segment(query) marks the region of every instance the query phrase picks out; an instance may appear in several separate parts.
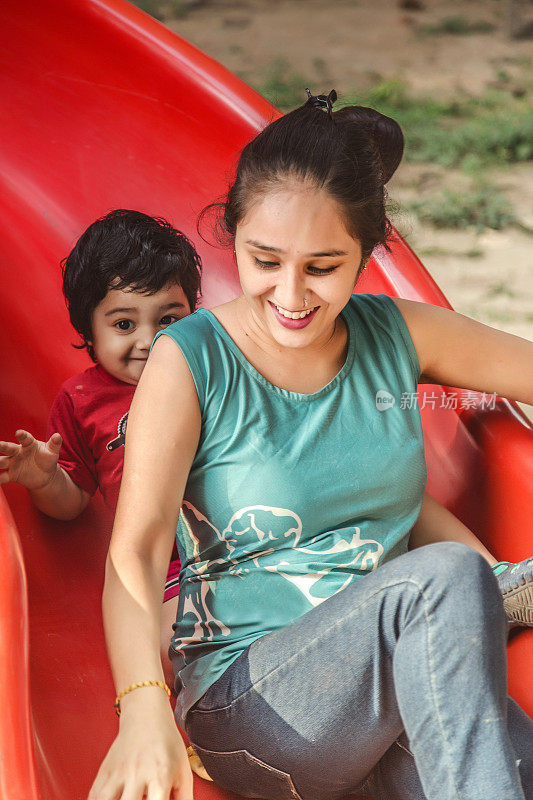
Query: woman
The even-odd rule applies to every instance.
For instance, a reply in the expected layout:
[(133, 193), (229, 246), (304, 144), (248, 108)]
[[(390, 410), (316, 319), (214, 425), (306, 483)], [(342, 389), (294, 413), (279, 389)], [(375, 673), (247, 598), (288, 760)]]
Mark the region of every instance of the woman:
[(490, 329), (448, 310), (382, 296), (352, 295), (352, 290), (374, 247), (388, 238), (383, 186), (401, 159), (402, 137), (397, 124), (371, 110), (345, 109), (332, 113), (330, 98), (315, 98), (269, 126), (245, 147), (221, 219), (234, 244), (243, 295), (211, 312), (204, 310), (166, 329), (154, 345), (130, 411), (124, 475), (107, 567), (104, 612), (109, 653), (121, 705), (120, 730), (91, 789), (90, 800), (168, 800), (191, 800), (192, 778), (167, 699), (158, 684), (129, 692), (135, 681), (163, 682), (158, 652), (158, 620), (164, 575), (183, 498), (178, 540), (183, 568), (178, 616), (172, 650), (179, 691), (177, 712), (211, 777), (245, 796), (323, 800), (355, 791), (388, 800), (521, 800), (533, 797), (533, 724), (505, 693), (506, 620), (496, 582), (482, 556), (457, 543), (438, 543), (407, 553), (407, 539), (420, 510), (426, 478), (420, 417), (416, 409), (376, 410), (376, 392), (413, 392), (419, 380), (492, 392), (533, 403), (530, 342)]

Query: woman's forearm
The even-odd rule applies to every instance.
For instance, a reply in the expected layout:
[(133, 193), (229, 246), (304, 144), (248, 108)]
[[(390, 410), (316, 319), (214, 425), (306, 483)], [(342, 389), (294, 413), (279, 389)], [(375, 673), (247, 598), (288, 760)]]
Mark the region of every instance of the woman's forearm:
[(479, 552), (487, 561), (491, 565), (495, 564), (497, 560), (493, 556), (469, 528), (464, 525), (458, 518), (426, 492), (419, 517), (412, 529), (409, 540), (409, 550), (435, 542), (448, 541), (454, 541), (462, 543)]
[[(152, 566), (150, 560), (138, 553), (110, 550), (106, 565), (106, 573), (103, 597), (103, 613), (105, 634), (110, 663), (117, 693), (134, 683), (149, 680), (164, 682), (159, 643), (160, 637), (160, 622), (164, 575), (160, 568)], [(135, 692), (138, 701), (141, 694), (146, 698), (159, 692), (165, 700), (170, 712), (168, 701), (161, 689), (155, 688), (149, 690), (144, 688)], [(131, 703), (127, 694), (120, 704), (126, 709)]]
[[(162, 601), (166, 574), (187, 477), (196, 451), (200, 433), (201, 416), (195, 385), (185, 360), (174, 343), (162, 336), (156, 344), (141, 377), (129, 412), (123, 476), (107, 562), (103, 603), (104, 625), (109, 657), (117, 694), (135, 683), (164, 680), (159, 648)], [(119, 732), (101, 766), (90, 793), (89, 800), (108, 800), (120, 796), (139, 799), (143, 796), (174, 797), (178, 800), (193, 800), (192, 776), (184, 743), (178, 732), (166, 693), (158, 686), (138, 688), (122, 697)]]

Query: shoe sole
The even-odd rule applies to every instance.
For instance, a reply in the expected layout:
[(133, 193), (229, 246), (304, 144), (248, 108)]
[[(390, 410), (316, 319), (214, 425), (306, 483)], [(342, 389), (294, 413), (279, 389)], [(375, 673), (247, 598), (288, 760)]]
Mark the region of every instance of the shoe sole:
[(509, 621), (527, 627), (533, 627), (533, 586), (531, 583), (519, 586), (514, 589), (507, 592), (504, 596), (504, 605)]

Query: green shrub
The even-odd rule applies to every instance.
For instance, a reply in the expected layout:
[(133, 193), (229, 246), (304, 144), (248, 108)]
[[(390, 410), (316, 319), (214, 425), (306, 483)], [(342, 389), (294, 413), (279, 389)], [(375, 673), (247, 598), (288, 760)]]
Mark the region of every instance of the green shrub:
[(182, 0), (131, 0), (135, 5), (159, 21), (164, 21), (166, 16), (169, 15), (176, 17), (184, 17), (187, 13), (187, 8)]
[(462, 229), (474, 226), (478, 232), (488, 228), (499, 230), (513, 224), (517, 221), (512, 207), (508, 200), (492, 184), (484, 184), (476, 187), (469, 192), (457, 192), (445, 188), (440, 192), (430, 195), (423, 199), (411, 203), (410, 208), (421, 221), (430, 223), (440, 228), (449, 228)]
[(281, 57), (274, 60), (267, 68), (263, 79), (254, 86), (265, 98), (282, 111), (286, 111), (299, 106), (303, 103), (306, 97), (304, 88), (309, 85), (309, 81), (291, 68), (287, 60)]
[(423, 97), (411, 97), (399, 81), (385, 81), (366, 93), (352, 96), (348, 101), (370, 106), (397, 120), (404, 132), (406, 141), (406, 161), (430, 163), (446, 167), (461, 167), (470, 172), (489, 165), (501, 165), (533, 159), (533, 109), (529, 100), (518, 100), (501, 91), (492, 91), (480, 98), (464, 97), (447, 101)]
[(484, 20), (474, 21), (470, 21), (462, 16), (450, 16), (444, 18), (437, 22), (417, 26), (417, 32), (427, 35), (439, 35), (443, 34), (460, 35), (466, 35), (478, 33), (488, 33), (493, 31), (495, 26), (491, 23)]

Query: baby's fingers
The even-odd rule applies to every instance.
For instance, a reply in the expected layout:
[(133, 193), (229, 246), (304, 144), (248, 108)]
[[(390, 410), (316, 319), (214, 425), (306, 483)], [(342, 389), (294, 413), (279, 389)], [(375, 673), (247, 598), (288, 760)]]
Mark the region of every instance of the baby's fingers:
[(19, 452), (21, 445), (16, 443), (0, 441), (0, 453), (6, 456), (10, 457), (14, 455)]
[(28, 447), (34, 444), (36, 440), (30, 433), (24, 430), (16, 430), (15, 436), (23, 447)]
[(62, 436), (58, 433), (54, 433), (50, 438), (47, 443), (47, 449), (56, 454), (59, 454), (62, 444)]

